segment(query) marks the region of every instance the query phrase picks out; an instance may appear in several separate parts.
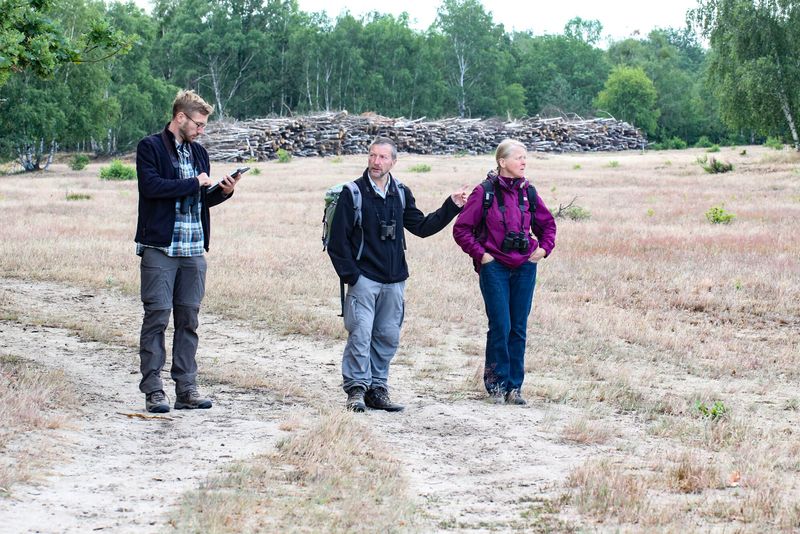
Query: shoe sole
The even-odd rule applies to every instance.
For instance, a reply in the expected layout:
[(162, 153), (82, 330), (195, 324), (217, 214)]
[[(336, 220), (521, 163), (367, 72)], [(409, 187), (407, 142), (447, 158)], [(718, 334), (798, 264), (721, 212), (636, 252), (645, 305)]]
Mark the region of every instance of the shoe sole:
[(404, 410), (405, 408), (404, 406), (386, 407), (380, 407), (369, 403), (365, 403), (368, 408), (375, 410), (381, 410), (389, 412), (399, 412)]
[(146, 407), (147, 412), (152, 413), (169, 413), (170, 409), (169, 405), (163, 404), (158, 404), (156, 405), (152, 405)]
[(185, 409), (209, 409), (214, 405), (210, 401), (206, 403), (195, 404), (191, 404), (175, 403), (174, 408), (178, 410)]

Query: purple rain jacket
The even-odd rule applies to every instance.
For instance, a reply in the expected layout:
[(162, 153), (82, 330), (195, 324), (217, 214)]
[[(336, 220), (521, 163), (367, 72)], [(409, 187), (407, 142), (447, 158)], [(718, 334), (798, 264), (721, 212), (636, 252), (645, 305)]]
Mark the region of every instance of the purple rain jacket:
[[(487, 252), (503, 265), (509, 268), (515, 269), (527, 261), (538, 245), (549, 255), (555, 247), (556, 223), (551, 213), (537, 193), (537, 204), (532, 225), (530, 212), (527, 208), (523, 213), (519, 207), (518, 191), (522, 188), (527, 204), (527, 195), (525, 190), (528, 186), (528, 180), (503, 177), (497, 177), (490, 173), (487, 179), (499, 181), (504, 200), (506, 226), (504, 226), (496, 197), (487, 213), (483, 242), (479, 242), (474, 233), (480, 226), (483, 210), (482, 202), (484, 189), (479, 185), (474, 189), (456, 220), (453, 230), (454, 239), (463, 250), (472, 257), (476, 272), (480, 272), (482, 255)], [(528, 250), (523, 253), (515, 250), (504, 252), (501, 247), (507, 230), (515, 232), (521, 231), (533, 234)]]

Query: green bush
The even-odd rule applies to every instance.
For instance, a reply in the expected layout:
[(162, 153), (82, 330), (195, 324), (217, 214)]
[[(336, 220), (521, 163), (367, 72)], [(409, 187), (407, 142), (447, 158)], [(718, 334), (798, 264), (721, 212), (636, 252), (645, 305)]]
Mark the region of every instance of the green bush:
[(110, 166), (100, 168), (100, 178), (104, 180), (132, 180), (136, 178), (136, 172), (134, 168), (128, 165), (126, 165), (120, 160), (114, 160)]
[(88, 164), (90, 160), (88, 156), (84, 154), (76, 154), (71, 158), (70, 163), (70, 167), (72, 170), (79, 171), (85, 168)]
[(278, 149), (277, 152), (277, 158), (279, 163), (289, 163), (292, 159), (292, 154), (286, 150), (284, 149)]
[(783, 142), (778, 138), (770, 136), (767, 139), (764, 144), (766, 146), (772, 148), (776, 150), (783, 150), (784, 146)]
[(724, 173), (728, 172), (733, 170), (733, 164), (723, 162), (712, 157), (708, 159), (708, 164), (704, 164), (703, 168), (706, 172), (711, 174)]
[(617, 168), (620, 166), (619, 161), (615, 160), (613, 160), (608, 163), (608, 167), (613, 168)]
[(422, 173), (426, 173), (431, 171), (431, 166), (427, 164), (419, 164), (412, 166), (408, 169), (410, 173), (411, 172)]
[(720, 152), (720, 148), (719, 145), (715, 145), (717, 144), (713, 145), (706, 150), (706, 152), (711, 153)]
[(735, 214), (729, 212), (725, 210), (723, 205), (715, 206), (709, 209), (705, 214), (708, 221), (713, 224), (728, 224), (732, 222), (735, 218)]
[(261, 174), (261, 169), (257, 167), (253, 167), (251, 171), (250, 171), (252, 175), (256, 175), (256, 176)]
[(694, 146), (697, 148), (709, 148), (713, 146), (713, 144), (709, 138), (707, 136), (703, 135), (698, 140), (695, 144)]
[(713, 405), (709, 406), (700, 401), (696, 401), (696, 409), (699, 413), (701, 415), (712, 420), (717, 420), (723, 418), (727, 414), (728, 410), (721, 401), (715, 401)]

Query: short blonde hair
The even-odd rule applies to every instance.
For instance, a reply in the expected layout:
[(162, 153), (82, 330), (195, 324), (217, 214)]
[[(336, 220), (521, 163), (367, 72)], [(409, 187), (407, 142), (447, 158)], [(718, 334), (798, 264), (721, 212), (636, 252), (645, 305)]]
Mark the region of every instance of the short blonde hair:
[(507, 138), (502, 141), (498, 146), (496, 150), (495, 157), (497, 165), (497, 171), (500, 172), (500, 160), (505, 159), (509, 157), (513, 149), (520, 148), (527, 151), (527, 147), (521, 142), (515, 139)]
[(177, 94), (172, 106), (172, 117), (175, 118), (178, 113), (182, 112), (187, 115), (190, 113), (200, 113), (207, 116), (213, 113), (214, 107), (208, 103), (196, 93), (192, 90), (180, 90)]

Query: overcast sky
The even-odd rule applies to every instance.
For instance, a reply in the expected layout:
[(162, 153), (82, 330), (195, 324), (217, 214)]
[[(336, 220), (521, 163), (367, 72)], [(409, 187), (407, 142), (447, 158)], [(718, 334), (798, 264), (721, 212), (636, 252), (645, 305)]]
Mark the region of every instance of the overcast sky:
[[(536, 35), (562, 33), (566, 22), (575, 17), (599, 20), (603, 26), (603, 35), (618, 39), (628, 37), (637, 32), (644, 38), (654, 27), (665, 27), (684, 28), (686, 10), (697, 6), (697, 0), (517, 0), (482, 0), (486, 10), (492, 13), (494, 22), (503, 24), (507, 32), (531, 30)], [(426, 30), (434, 20), (440, 0), (405, 2), (378, 2), (366, 0), (298, 0), (301, 10), (308, 12), (326, 11), (333, 19), (345, 8), (357, 16), (373, 11), (398, 15), (404, 11), (409, 13), (414, 29)]]

